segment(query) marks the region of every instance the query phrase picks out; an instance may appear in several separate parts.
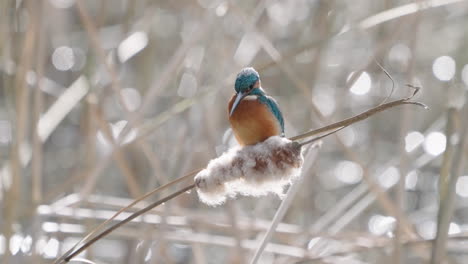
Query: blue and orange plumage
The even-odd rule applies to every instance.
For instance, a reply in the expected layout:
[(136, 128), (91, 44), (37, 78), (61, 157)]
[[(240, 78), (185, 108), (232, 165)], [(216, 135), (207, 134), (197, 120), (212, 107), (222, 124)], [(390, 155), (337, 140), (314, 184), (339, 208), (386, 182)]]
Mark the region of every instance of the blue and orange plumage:
[(268, 96), (261, 87), (261, 83), (258, 73), (252, 68), (244, 68), (237, 76), (235, 84), (235, 89), (236, 93), (229, 102), (228, 108), (229, 120), (235, 136), (240, 145), (252, 145), (263, 141), (272, 136), (284, 134), (284, 123), (282, 114), (276, 102), (272, 97)]

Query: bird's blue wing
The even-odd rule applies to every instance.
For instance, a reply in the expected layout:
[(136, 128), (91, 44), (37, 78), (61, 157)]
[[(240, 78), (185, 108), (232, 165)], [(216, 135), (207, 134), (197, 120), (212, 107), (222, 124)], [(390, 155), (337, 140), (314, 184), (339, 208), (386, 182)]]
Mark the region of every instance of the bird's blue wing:
[(284, 135), (284, 120), (281, 112), (278, 105), (274, 99), (272, 97), (264, 95), (259, 97), (260, 102), (263, 103), (268, 106), (269, 109), (274, 115), (278, 121), (280, 125), (282, 134)]

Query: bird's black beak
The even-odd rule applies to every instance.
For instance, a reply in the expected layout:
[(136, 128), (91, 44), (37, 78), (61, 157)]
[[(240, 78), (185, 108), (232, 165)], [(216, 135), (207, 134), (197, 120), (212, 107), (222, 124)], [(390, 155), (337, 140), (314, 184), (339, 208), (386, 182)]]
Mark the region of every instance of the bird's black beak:
[(230, 115), (231, 117), (234, 111), (237, 107), (242, 99), (249, 94), (247, 93), (238, 92), (235, 100), (233, 104), (230, 112)]

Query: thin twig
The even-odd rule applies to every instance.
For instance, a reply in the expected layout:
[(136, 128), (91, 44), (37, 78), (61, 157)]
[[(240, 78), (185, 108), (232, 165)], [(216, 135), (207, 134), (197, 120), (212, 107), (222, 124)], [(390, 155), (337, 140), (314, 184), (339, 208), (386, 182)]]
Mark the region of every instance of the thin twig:
[[(192, 184), (185, 187), (159, 200), (136, 212), (131, 215), (123, 220), (108, 228), (98, 235), (87, 242), (82, 246), (68, 256), (64, 258), (64, 262), (69, 262), (72, 258), (79, 254), (94, 243), (121, 226), (128, 222), (158, 206), (159, 205), (164, 203), (194, 188), (196, 184)], [(57, 263), (62, 263), (61, 261)]]
[(321, 139), (329, 136), (330, 135), (334, 134), (347, 127), (348, 126), (344, 126), (337, 129), (323, 135), (316, 137), (315, 137), (311, 139), (300, 143), (299, 145), (302, 146), (315, 142)]
[(374, 60), (379, 67), (391, 81), (392, 83), (392, 87), (390, 92), (385, 99), (384, 99), (380, 105), (381, 105), (387, 102), (388, 99), (390, 99), (394, 92), (395, 88), (395, 84), (394, 80), (388, 71), (380, 64), (376, 58), (374, 58)]
[[(355, 122), (351, 122), (350, 124), (343, 126), (337, 128), (337, 129), (330, 132), (321, 136), (317, 137), (301, 143), (299, 144), (302, 146), (315, 142), (330, 135), (334, 134), (345, 128)], [(395, 84), (393, 79), (391, 76), (383, 66), (375, 59), (374, 59), (376, 63), (382, 70), (392, 82), (392, 86), (391, 90), (389, 94), (379, 105), (380, 106), (384, 105), (387, 100), (391, 97), (394, 91)], [(414, 96), (417, 92), (419, 88), (418, 87), (413, 95)], [(374, 108), (367, 111), (370, 111), (375, 110), (377, 107)], [(374, 112), (375, 113), (385, 110), (383, 108), (382, 110)], [(362, 118), (361, 120), (354, 121), (357, 122), (363, 120)], [(408, 98), (406, 99), (411, 99), (412, 96)], [(370, 117), (368, 116), (363, 119)]]
[(408, 101), (416, 95), (419, 90), (420, 89), (413, 86), (409, 86), (415, 89), (412, 95), (406, 98), (379, 105), (353, 117), (334, 123), (318, 129), (314, 130), (289, 138), (289, 139), (294, 141), (302, 139), (325, 132), (335, 129), (348, 126), (351, 124), (364, 120), (377, 113), (396, 106), (408, 104), (417, 105), (422, 107), (427, 108), (427, 106), (420, 102)]
[(187, 179), (194, 175), (200, 171), (200, 169), (191, 172), (175, 180), (157, 188), (147, 193), (136, 199), (128, 205), (122, 208), (111, 217), (99, 225), (95, 228), (87, 235), (79, 241), (71, 248), (66, 252), (58, 259), (53, 263), (61, 263), (61, 261), (65, 259), (65, 256), (69, 255), (78, 245), (85, 241), (99, 230), (108, 223), (114, 219), (123, 212), (132, 207), (143, 200), (144, 200), (150, 196), (155, 194), (171, 186)]

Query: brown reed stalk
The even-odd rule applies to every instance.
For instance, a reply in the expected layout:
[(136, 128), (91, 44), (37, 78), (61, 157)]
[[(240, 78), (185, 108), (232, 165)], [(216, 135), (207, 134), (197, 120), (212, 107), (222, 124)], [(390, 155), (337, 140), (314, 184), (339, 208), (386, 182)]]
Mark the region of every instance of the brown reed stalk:
[[(454, 212), (456, 191), (455, 189), (458, 178), (461, 174), (464, 168), (464, 152), (467, 139), (468, 123), (465, 117), (468, 113), (468, 106), (465, 104), (463, 111), (449, 111), (449, 121), (447, 127), (447, 131), (451, 134), (447, 134), (447, 144), (446, 152), (453, 152), (444, 156), (444, 163), (441, 169), (440, 190), (440, 197), (437, 221), (437, 230), (436, 237), (433, 243), (432, 249), (431, 264), (443, 263), (446, 253), (446, 245), (448, 238), (449, 227)], [(454, 144), (452, 135), (455, 135), (455, 123), (460, 122), (458, 129), (458, 135), (459, 139), (455, 146), (450, 146)]]

